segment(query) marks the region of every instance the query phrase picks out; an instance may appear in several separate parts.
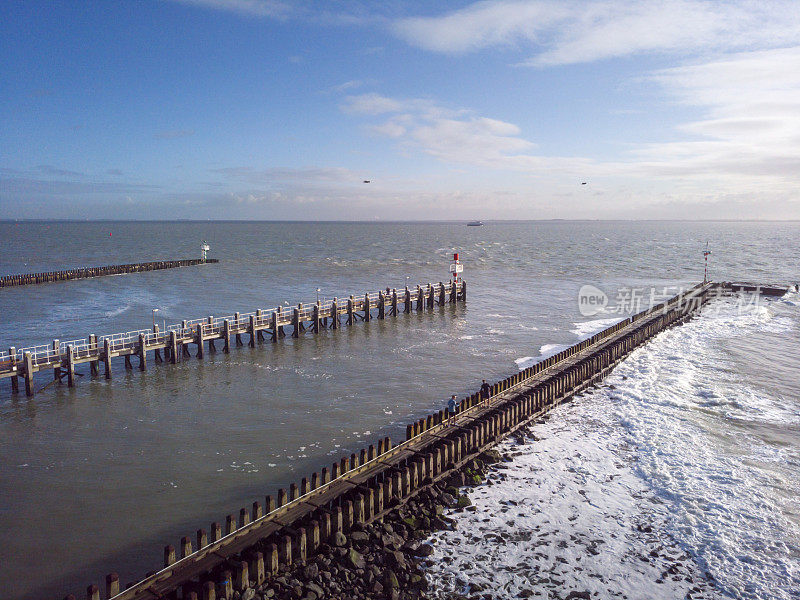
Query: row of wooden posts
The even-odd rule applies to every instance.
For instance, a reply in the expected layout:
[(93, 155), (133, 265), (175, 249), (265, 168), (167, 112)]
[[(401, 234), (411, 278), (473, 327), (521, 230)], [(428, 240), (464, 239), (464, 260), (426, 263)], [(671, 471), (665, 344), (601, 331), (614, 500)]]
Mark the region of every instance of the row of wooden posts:
[[(347, 456), (302, 481), (265, 498), (263, 506), (259, 501), (226, 517), (224, 527), (221, 522), (212, 523), (210, 530), (199, 529), (194, 536), (182, 537), (179, 547), (165, 546), (161, 571), (148, 573), (145, 579), (121, 589), (117, 573), (106, 576), (105, 597), (120, 600), (154, 597), (212, 600), (233, 598), (279, 574), (280, 566), (308, 560), (324, 542), (330, 543), (337, 532), (348, 533), (353, 527), (379, 519), (432, 482), (459, 475), (459, 469), (527, 422), (599, 382), (632, 351), (663, 330), (692, 318), (708, 299), (709, 285), (704, 285), (614, 325), (544, 361), (493, 384), (488, 399), (477, 392), (459, 402), (455, 416), (443, 409), (407, 426), (405, 442), (393, 447), (389, 437)], [(100, 587), (91, 584), (87, 589), (87, 600), (100, 600)]]
[(300, 304), (291, 310), (280, 307), (269, 310), (260, 310), (244, 315), (236, 313), (230, 318), (185, 321), (180, 325), (163, 332), (155, 325), (152, 331), (146, 330), (102, 337), (93, 334), (84, 340), (73, 343), (54, 340), (52, 344), (26, 349), (9, 348), (8, 354), (0, 354), (0, 377), (11, 377), (12, 392), (19, 392), (18, 377), (24, 377), (26, 395), (34, 396), (34, 376), (37, 371), (53, 369), (54, 382), (66, 377), (69, 388), (76, 384), (76, 364), (89, 363), (91, 376), (99, 376), (99, 363), (103, 362), (105, 379), (112, 379), (112, 357), (123, 357), (126, 369), (133, 369), (131, 357), (136, 355), (140, 372), (147, 370), (147, 353), (152, 352), (156, 363), (168, 362), (174, 364), (191, 355), (189, 347), (195, 345), (197, 358), (204, 358), (206, 343), (209, 351), (217, 351), (215, 341), (222, 341), (222, 351), (228, 353), (232, 345), (243, 346), (242, 335), (249, 334), (249, 347), (255, 347), (258, 341), (265, 341), (265, 331), (274, 342), (287, 335), (285, 327), (292, 326), (291, 336), (296, 338), (306, 331), (317, 333), (325, 329), (338, 329), (342, 324), (353, 325), (357, 320), (370, 321), (374, 315), (379, 319), (415, 310), (419, 311), (466, 300), (466, 282), (460, 281), (416, 286), (402, 290), (393, 289), (342, 300), (335, 298), (330, 302), (307, 305)]
[(98, 266), (47, 272), (5, 275), (0, 277), (0, 288), (5, 287), (45, 283), (131, 273), (174, 268), (209, 263), (217, 263), (219, 259), (181, 259), (179, 260), (157, 261), (116, 265)]

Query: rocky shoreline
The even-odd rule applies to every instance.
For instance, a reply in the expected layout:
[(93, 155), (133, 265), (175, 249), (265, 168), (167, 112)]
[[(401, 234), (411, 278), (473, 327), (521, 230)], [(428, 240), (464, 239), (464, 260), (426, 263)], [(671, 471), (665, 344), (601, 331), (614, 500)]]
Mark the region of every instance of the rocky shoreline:
[(502, 459), (499, 453), (490, 449), (445, 480), (426, 487), (403, 504), (395, 498), (396, 508), (381, 520), (367, 525), (355, 524), (347, 534), (337, 532), (331, 544), (322, 544), (304, 564), (281, 565), (279, 574), (257, 587), (233, 594), (234, 600), (359, 600), (363, 599), (420, 600), (428, 598), (428, 581), (424, 568), (426, 559), (434, 552), (433, 546), (425, 541), (434, 530), (454, 529), (455, 521), (444, 514), (446, 509), (465, 510), (475, 509), (463, 486), (479, 485), (484, 479), (487, 466)]
[[(505, 479), (503, 471), (506, 467), (496, 463), (511, 462), (517, 452), (507, 447), (504, 454), (493, 449), (483, 453), (446, 479), (426, 487), (404, 503), (395, 498), (396, 508), (379, 521), (366, 525), (354, 525), (348, 533), (336, 533), (331, 543), (321, 545), (315, 555), (302, 564), (281, 565), (279, 574), (254, 589), (233, 593), (234, 600), (463, 600), (498, 600), (503, 597), (474, 582), (465, 586), (464, 593), (432, 589), (428, 567), (434, 564), (435, 545), (427, 541), (435, 531), (456, 530), (456, 521), (447, 514), (477, 510), (466, 492), (472, 487), (484, 484), (491, 485), (500, 478)], [(707, 574), (699, 573), (689, 557), (677, 549), (673, 561), (674, 567), (663, 575), (684, 578), (694, 586), (686, 595), (686, 599), (713, 598), (717, 595), (714, 583)], [(539, 592), (545, 593), (544, 597), (571, 600), (596, 597), (587, 590), (563, 590), (556, 580), (544, 578), (541, 590), (526, 589), (515, 598), (539, 597)], [(536, 439), (527, 426), (513, 434), (513, 441), (519, 444)], [(639, 523), (635, 525), (640, 535), (650, 534), (650, 526)], [(650, 556), (641, 556), (642, 561), (652, 560), (657, 555), (654, 549)], [(662, 545), (659, 552), (667, 551)]]

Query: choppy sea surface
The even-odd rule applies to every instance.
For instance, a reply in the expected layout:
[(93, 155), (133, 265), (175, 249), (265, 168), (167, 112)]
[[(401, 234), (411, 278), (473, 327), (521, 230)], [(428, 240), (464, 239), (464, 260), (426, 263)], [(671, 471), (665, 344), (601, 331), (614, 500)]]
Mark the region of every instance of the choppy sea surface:
[[(159, 566), (162, 547), (385, 435), (401, 439), (406, 422), (441, 407), (452, 392), (461, 395), (587, 336), (621, 316), (612, 307), (633, 288), (642, 299), (702, 280), (702, 249), (711, 241), (710, 276), (716, 280), (797, 283), (799, 223), (575, 222), (503, 222), (470, 228), (458, 223), (71, 223), (0, 222), (0, 274), (198, 256), (200, 242), (207, 239), (219, 264), (0, 290), (0, 349), (150, 327), (154, 317), (163, 322), (240, 312), (412, 284), (446, 280), (452, 252), (460, 252), (469, 288), (468, 303), (249, 348), (243, 347), (170, 366), (149, 364), (148, 372), (127, 371), (119, 360), (112, 380), (92, 379), (84, 366), (72, 390), (39, 373), (35, 398), (11, 394), (9, 380), (0, 380), (0, 592), (3, 598), (64, 597), (116, 570), (126, 583)], [(713, 301), (698, 319), (659, 336), (625, 361), (601, 387), (557, 409), (526, 438), (506, 443), (512, 457), (475, 494), (477, 511), (460, 514), (457, 531), (436, 534), (438, 560), (432, 568), (435, 593), (442, 596), (475, 583), (496, 597), (566, 598), (571, 591), (599, 597), (660, 598), (797, 598), (800, 587), (800, 340), (800, 299), (796, 294), (756, 303), (734, 297)], [(612, 302), (600, 313), (585, 317), (578, 309), (578, 290), (588, 283), (606, 292)]]

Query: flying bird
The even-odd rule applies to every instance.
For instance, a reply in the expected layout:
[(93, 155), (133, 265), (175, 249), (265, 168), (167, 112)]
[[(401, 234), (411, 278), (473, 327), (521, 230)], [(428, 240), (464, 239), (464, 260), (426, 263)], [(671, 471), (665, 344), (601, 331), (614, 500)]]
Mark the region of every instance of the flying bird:
[(363, 183), (366, 184), (370, 183), (370, 180), (363, 180)]
[(586, 182), (581, 182), (581, 185), (585, 185), (588, 183)]

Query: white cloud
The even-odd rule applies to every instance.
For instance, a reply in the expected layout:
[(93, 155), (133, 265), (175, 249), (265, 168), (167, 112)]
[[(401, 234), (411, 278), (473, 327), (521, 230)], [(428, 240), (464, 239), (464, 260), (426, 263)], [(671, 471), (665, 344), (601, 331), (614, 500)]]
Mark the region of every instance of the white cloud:
[(333, 185), (352, 183), (360, 183), (362, 178), (348, 169), (335, 167), (318, 167), (296, 168), (273, 167), (257, 169), (247, 166), (239, 166), (214, 169), (214, 172), (233, 180), (250, 184), (270, 184), (274, 185), (293, 184), (300, 184), (308, 186)]
[(276, 18), (281, 19), (289, 17), (294, 11), (293, 7), (289, 4), (276, 0), (171, 0), (184, 4), (210, 8), (215, 10), (233, 12), (245, 16), (249, 16), (263, 18)]
[(415, 151), (419, 150), (448, 163), (522, 172), (538, 175), (555, 170), (563, 172), (584, 171), (593, 161), (580, 158), (538, 156), (532, 153), (536, 144), (524, 138), (519, 127), (515, 124), (478, 115), (466, 109), (454, 109), (440, 105), (429, 99), (397, 99), (372, 93), (348, 97), (342, 108), (345, 112), (370, 118), (380, 117), (379, 122), (370, 124), (367, 129), (373, 134), (394, 139), (404, 147)]
[(592, 2), (573, 0), (491, 0), (480, 2), (439, 17), (409, 18), (396, 21), (393, 26), (395, 34), (413, 45), (436, 52), (461, 53), (499, 46), (516, 46), (527, 52), (536, 52), (524, 64), (540, 66), (586, 62), (647, 52), (663, 52), (688, 55), (700, 50), (748, 50), (756, 48), (773, 48), (800, 43), (800, 11), (795, 0), (733, 0), (726, 2), (703, 0), (603, 0)]
[[(705, 202), (734, 197), (742, 203), (742, 195), (751, 194), (754, 207), (778, 198), (784, 207), (793, 205), (800, 171), (800, 47), (775, 50), (736, 53), (719, 59), (653, 72), (647, 79), (661, 87), (675, 103), (698, 109), (701, 118), (679, 125), (675, 133), (679, 140), (667, 143), (640, 143), (619, 160), (609, 162), (601, 157), (544, 155), (516, 124), (475, 114), (471, 110), (446, 108), (429, 99), (398, 99), (372, 94), (350, 97), (343, 109), (366, 118), (370, 133), (392, 139), (403, 149), (428, 154), (445, 163), (478, 168), (491, 181), (490, 171), (509, 173), (503, 185), (508, 189), (523, 189), (532, 175), (557, 187), (580, 177), (607, 181), (609, 190), (628, 188), (642, 191), (641, 201), (675, 193), (682, 199)], [(800, 216), (797, 206), (792, 216)]]
[(639, 167), (650, 169), (656, 174), (717, 177), (729, 177), (738, 184), (744, 183), (756, 187), (773, 178), (795, 183), (800, 172), (800, 47), (785, 49), (739, 53), (715, 61), (663, 70), (653, 74), (652, 79), (664, 88), (679, 103), (701, 108), (706, 118), (681, 125), (680, 130), (691, 135), (690, 139), (664, 144), (645, 145), (636, 152), (635, 157)]

